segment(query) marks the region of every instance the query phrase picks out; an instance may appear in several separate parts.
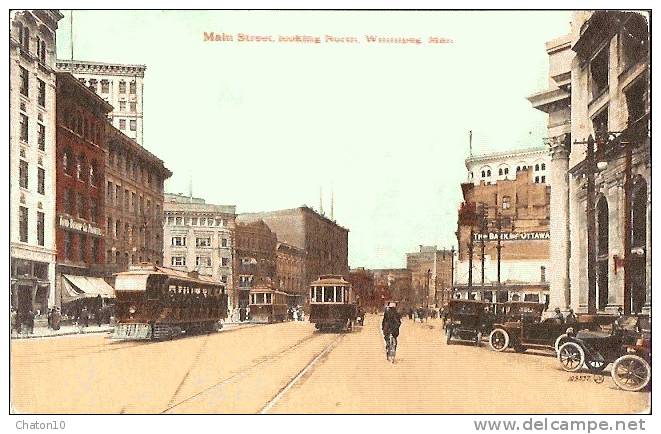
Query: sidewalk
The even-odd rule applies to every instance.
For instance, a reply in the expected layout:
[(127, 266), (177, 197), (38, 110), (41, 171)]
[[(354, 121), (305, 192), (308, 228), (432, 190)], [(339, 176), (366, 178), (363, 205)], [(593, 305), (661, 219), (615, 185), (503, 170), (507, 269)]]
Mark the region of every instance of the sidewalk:
[(48, 327), (35, 327), (32, 334), (28, 334), (24, 332), (20, 334), (12, 333), (11, 335), (11, 339), (23, 339), (40, 338), (60, 336), (80, 334), (105, 333), (111, 333), (114, 327), (110, 325), (106, 324), (101, 326), (93, 325), (86, 327), (80, 327), (72, 325), (63, 326), (58, 330), (49, 329)]

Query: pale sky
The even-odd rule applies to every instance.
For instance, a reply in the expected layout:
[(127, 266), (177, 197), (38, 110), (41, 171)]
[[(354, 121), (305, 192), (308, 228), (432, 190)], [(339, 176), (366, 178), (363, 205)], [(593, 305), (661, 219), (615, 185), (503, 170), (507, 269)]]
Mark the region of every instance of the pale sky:
[[(336, 222), (349, 229), (349, 263), (351, 267), (405, 267), (405, 253), (418, 250), (418, 245), (456, 246), (457, 209), (461, 200), (460, 183), (466, 180), (464, 160), (468, 155), (468, 131), (472, 129), (474, 153), (539, 146), (546, 135), (546, 115), (532, 108), (526, 97), (547, 87), (548, 61), (544, 43), (568, 32), (571, 12), (461, 12), (441, 11), (437, 12), (139, 11), (75, 11), (74, 16), (74, 59), (147, 65), (144, 92), (144, 146), (161, 158), (174, 174), (166, 183), (166, 192), (187, 192), (191, 176), (194, 194), (210, 203), (237, 205), (237, 213), (291, 208), (306, 204), (317, 209), (322, 186), (326, 215), (330, 208), (330, 191), (334, 191)], [(356, 36), (360, 44), (319, 44), (203, 42), (203, 31), (268, 35)], [(453, 44), (367, 44), (365, 35), (428, 38), (433, 35), (454, 40)], [(69, 12), (65, 11), (58, 32), (58, 58), (70, 59)]]

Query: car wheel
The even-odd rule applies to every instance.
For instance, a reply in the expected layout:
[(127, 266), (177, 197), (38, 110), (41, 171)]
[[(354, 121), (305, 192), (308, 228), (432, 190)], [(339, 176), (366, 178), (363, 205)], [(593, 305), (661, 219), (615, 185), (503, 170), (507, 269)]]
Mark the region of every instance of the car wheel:
[(561, 346), (558, 352), (557, 357), (563, 369), (568, 372), (576, 372), (585, 364), (585, 354), (581, 346), (573, 342), (567, 342)]
[(446, 344), (450, 345), (452, 337), (452, 328), (450, 327), (449, 326), (446, 330), (446, 336), (447, 336), (446, 340)]
[(595, 372), (599, 372), (603, 371), (606, 367), (608, 363), (604, 361), (600, 361), (586, 360), (586, 365), (590, 371)]
[(489, 344), (492, 350), (497, 352), (501, 352), (505, 350), (509, 346), (510, 338), (508, 333), (504, 330), (500, 328), (496, 328), (490, 333), (489, 340)]
[(554, 348), (555, 348), (556, 356), (560, 348), (565, 342), (566, 338), (567, 340), (567, 335), (566, 333), (559, 336), (558, 337), (555, 341)]
[(639, 356), (631, 354), (627, 354), (617, 359), (614, 363), (611, 370), (611, 375), (614, 382), (619, 388), (628, 391), (638, 391), (646, 387), (649, 383), (651, 379), (651, 368), (648, 362)]

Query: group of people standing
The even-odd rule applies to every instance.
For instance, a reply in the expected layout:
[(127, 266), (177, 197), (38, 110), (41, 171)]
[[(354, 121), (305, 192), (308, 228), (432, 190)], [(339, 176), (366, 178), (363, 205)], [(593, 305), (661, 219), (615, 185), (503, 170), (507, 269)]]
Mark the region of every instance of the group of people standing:
[(11, 334), (32, 334), (34, 330), (34, 326), (36, 314), (33, 310), (24, 311), (20, 311), (12, 307), (10, 313), (10, 330)]

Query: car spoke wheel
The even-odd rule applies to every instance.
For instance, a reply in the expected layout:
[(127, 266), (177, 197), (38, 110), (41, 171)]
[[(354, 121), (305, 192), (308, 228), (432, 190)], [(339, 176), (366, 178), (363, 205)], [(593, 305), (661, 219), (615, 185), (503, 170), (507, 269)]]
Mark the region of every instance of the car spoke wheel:
[(569, 372), (576, 372), (585, 364), (585, 355), (583, 349), (577, 344), (573, 342), (567, 342), (560, 347), (557, 357), (563, 369)]
[(559, 351), (559, 348), (564, 344), (566, 339), (567, 339), (567, 335), (566, 333), (559, 336), (558, 337), (555, 342), (554, 346), (556, 354), (556, 356)]
[(644, 359), (636, 355), (625, 355), (616, 360), (613, 365), (611, 372), (612, 379), (619, 388), (629, 391), (638, 391), (644, 388), (649, 384), (651, 377), (651, 368), (648, 362)]
[(509, 346), (510, 338), (508, 333), (504, 329), (497, 328), (492, 331), (489, 337), (489, 344), (492, 350), (499, 352), (504, 351)]

